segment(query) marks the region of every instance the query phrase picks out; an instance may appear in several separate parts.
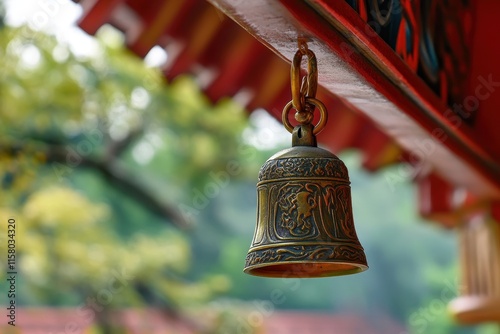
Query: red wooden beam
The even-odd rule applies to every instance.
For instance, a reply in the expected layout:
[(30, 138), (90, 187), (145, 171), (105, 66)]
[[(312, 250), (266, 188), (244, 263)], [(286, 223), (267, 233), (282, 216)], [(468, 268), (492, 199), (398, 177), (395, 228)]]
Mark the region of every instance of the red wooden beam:
[(180, 21), (188, 15), (194, 4), (194, 1), (159, 1), (152, 16), (143, 18), (142, 31), (131, 39), (127, 40), (127, 46), (140, 57), (144, 58), (147, 54), (155, 45), (159, 44), (160, 38), (168, 31), (169, 27), (180, 24)]
[(237, 42), (232, 45), (225, 58), (218, 58), (213, 64), (221, 69), (220, 74), (210, 87), (207, 88), (206, 93), (214, 102), (222, 97), (227, 96), (232, 96), (236, 94), (244, 84), (247, 78), (255, 72), (259, 71), (262, 64), (264, 50), (261, 44), (244, 32), (242, 30)]
[(229, 28), (234, 27), (234, 23), (227, 19), (218, 15), (214, 8), (207, 6), (193, 14), (194, 18), (191, 25), (185, 27), (183, 34), (174, 37), (185, 46), (170, 67), (164, 69), (165, 74), (169, 80), (183, 73), (189, 72), (193, 65), (197, 63), (202, 54), (209, 48), (213, 41), (217, 41), (217, 36)]
[(83, 11), (82, 15), (78, 21), (78, 25), (89, 34), (95, 34), (100, 27), (104, 24), (108, 22), (114, 9), (120, 4), (124, 2), (124, 0), (83, 0), (79, 2), (82, 7)]
[(484, 201), (479, 199), (465, 189), (456, 187), (447, 182), (443, 177), (433, 173), (427, 175), (418, 177), (416, 181), (418, 190), (419, 208), (420, 214), (425, 218), (436, 221), (447, 227), (455, 227), (466, 222), (472, 216), (489, 211), (494, 212), (494, 207), (492, 203), (488, 201)]
[(500, 121), (500, 44), (498, 38), (500, 34), (500, 27), (498, 23), (500, 10), (500, 2), (489, 0), (474, 1), (475, 9), (473, 20), (474, 27), (473, 32), (473, 42), (469, 51), (471, 55), (471, 64), (468, 96), (459, 104), (463, 113), (475, 113), (473, 124), (473, 132), (477, 136), (479, 144), (493, 154), (498, 162), (500, 158), (500, 132), (498, 128)]
[(266, 55), (267, 61), (254, 74), (253, 78), (250, 79), (245, 87), (255, 92), (255, 97), (249, 104), (248, 109), (251, 110), (258, 108), (263, 108), (267, 110), (278, 119), (281, 119), (281, 113), (282, 109), (291, 98), (289, 80), (290, 80), (289, 69), (289, 65), (277, 57), (273, 54), (270, 53)]
[(461, 121), (447, 107), (397, 55), (344, 1), (309, 1), (315, 9), (299, 0), (283, 1), (279, 4), (264, 0), (248, 2), (235, 0), (209, 0), (282, 58), (290, 60), (297, 49), (297, 38), (301, 37), (308, 40), (309, 48), (315, 52), (318, 59), (319, 81), (325, 88), (372, 119), (386, 133), (393, 138), (412, 155), (431, 165), (452, 184), (469, 189), (479, 196), (500, 198), (500, 167), (497, 160), (479, 144), (471, 128)]

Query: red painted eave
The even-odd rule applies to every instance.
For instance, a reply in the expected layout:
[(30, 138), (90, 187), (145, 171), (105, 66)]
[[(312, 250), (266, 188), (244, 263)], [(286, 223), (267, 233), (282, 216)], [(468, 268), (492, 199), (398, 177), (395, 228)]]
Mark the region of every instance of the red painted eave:
[[(214, 102), (225, 96), (234, 96), (251, 111), (257, 108), (264, 108), (277, 118), (281, 120), (281, 110), (290, 99), (289, 64), (219, 11), (208, 3), (200, 1), (174, 1), (154, 0), (145, 4), (136, 0), (80, 0), (84, 12), (79, 21), (80, 27), (93, 35), (101, 25), (108, 24), (113, 25), (124, 33), (127, 46), (140, 57), (145, 57), (152, 47), (159, 45), (165, 48), (169, 55), (168, 63), (162, 70), (169, 81), (182, 74), (189, 74), (200, 77), (200, 83), (207, 96)], [(402, 150), (361, 113), (355, 112), (342, 101), (325, 89), (320, 89), (318, 97), (327, 105), (330, 116), (330, 131), (324, 131), (318, 139), (336, 152), (348, 148), (362, 149), (366, 168), (374, 170), (391, 163), (397, 162)], [(370, 137), (371, 143), (364, 143), (358, 139), (366, 136)]]
[[(336, 152), (349, 148), (362, 150), (364, 168), (372, 171), (397, 162), (410, 162), (421, 193), (421, 212), (424, 216), (438, 219), (448, 225), (450, 215), (457, 210), (450, 201), (458, 193), (465, 192), (482, 204), (486, 199), (500, 199), (500, 132), (493, 129), (500, 119), (495, 107), (500, 106), (500, 93), (492, 91), (487, 101), (483, 101), (473, 123), (462, 122), (392, 49), (368, 27), (365, 21), (345, 1), (297, 0), (279, 2), (266, 0), (209, 0), (215, 7), (204, 1), (151, 0), (146, 3), (138, 0), (80, 0), (84, 10), (79, 25), (93, 35), (101, 25), (110, 24), (123, 31), (127, 46), (140, 57), (144, 57), (155, 44), (166, 49), (169, 61), (162, 70), (169, 81), (182, 73), (195, 76), (208, 97), (215, 102), (223, 96), (233, 96), (249, 110), (264, 108), (280, 120), (282, 107), (290, 100), (289, 62), (297, 48), (297, 37), (305, 38), (318, 59), (320, 89), (317, 97), (327, 105), (329, 116), (327, 127), (319, 136), (319, 140)], [(480, 75), (489, 71), (496, 78), (500, 78), (500, 66), (491, 66), (500, 55), (500, 46), (488, 47), (487, 32), (492, 29), (500, 33), (500, 27), (491, 26), (490, 18), (496, 6), (493, 1), (481, 0), (475, 8), (475, 28), (472, 42), (470, 94), (475, 94)], [(486, 48), (491, 49), (491, 56), (483, 56)], [(477, 20), (487, 16), (489, 21)]]

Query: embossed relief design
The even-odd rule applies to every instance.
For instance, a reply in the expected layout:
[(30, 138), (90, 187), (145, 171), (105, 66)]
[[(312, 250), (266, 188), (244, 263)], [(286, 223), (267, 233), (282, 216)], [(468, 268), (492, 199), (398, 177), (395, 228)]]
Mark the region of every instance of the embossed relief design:
[(296, 177), (333, 177), (348, 180), (348, 171), (344, 164), (341, 160), (332, 158), (289, 158), (268, 160), (261, 168), (259, 174), (259, 181), (271, 180), (279, 178)]
[(356, 234), (352, 215), (351, 204), (350, 187), (345, 185), (326, 185), (323, 190), (326, 210), (326, 216), (330, 219), (323, 219), (323, 221), (326, 233), (332, 238), (358, 240)]
[(276, 194), (275, 214), (276, 228), (276, 233), (278, 238), (289, 238), (298, 239), (313, 238), (318, 235), (318, 226), (314, 212), (318, 212), (318, 200), (320, 189), (318, 184), (303, 182), (289, 182), (280, 187)]
[(338, 207), (336, 211), (337, 215), (338, 215), (337, 220), (339, 222), (346, 237), (356, 240), (358, 240), (355, 229), (352, 214), (352, 210), (350, 186), (340, 185), (336, 189), (336, 196)]
[(258, 245), (266, 241), (266, 230), (265, 226), (263, 222), (267, 221), (269, 216), (269, 196), (268, 198), (269, 191), (266, 186), (262, 186), (257, 189), (258, 195), (258, 199), (257, 204), (258, 206), (257, 211), (259, 215), (257, 218), (257, 223), (255, 228), (254, 235), (252, 242), (252, 246)]
[(358, 242), (354, 225), (351, 208), (350, 188), (349, 186), (328, 181), (316, 182), (296, 181), (298, 182), (281, 182), (273, 188), (269, 197), (274, 209), (270, 216), (272, 221), (268, 222), (275, 228), (271, 235), (275, 234), (278, 239), (335, 241), (336, 240), (350, 240)]
[(272, 248), (250, 252), (246, 258), (246, 267), (263, 263), (267, 263), (289, 261), (312, 260), (319, 261), (334, 260), (340, 262), (353, 262), (366, 264), (366, 258), (361, 246), (353, 245), (326, 246), (320, 245), (315, 245), (313, 246), (298, 246), (283, 248)]

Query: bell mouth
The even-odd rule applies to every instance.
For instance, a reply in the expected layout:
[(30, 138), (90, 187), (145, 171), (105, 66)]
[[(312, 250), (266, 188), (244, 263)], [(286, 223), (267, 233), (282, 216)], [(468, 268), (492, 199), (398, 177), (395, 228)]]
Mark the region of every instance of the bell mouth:
[(338, 276), (354, 274), (367, 270), (368, 266), (364, 264), (341, 262), (285, 262), (287, 263), (264, 264), (249, 266), (244, 269), (245, 273), (256, 276), (278, 278), (312, 278)]

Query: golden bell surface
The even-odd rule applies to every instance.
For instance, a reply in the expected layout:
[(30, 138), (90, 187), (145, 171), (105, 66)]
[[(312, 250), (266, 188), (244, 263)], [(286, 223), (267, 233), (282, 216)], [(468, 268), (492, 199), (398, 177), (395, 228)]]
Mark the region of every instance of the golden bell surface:
[(259, 173), (259, 181), (257, 185), (258, 203), (257, 224), (251, 246), (247, 256), (244, 272), (252, 275), (270, 277), (320, 277), (344, 275), (358, 273), (368, 268), (364, 251), (357, 237), (354, 225), (351, 204), (350, 183), (347, 169), (342, 161), (335, 155), (323, 149), (316, 147), (316, 141), (311, 128), (301, 124), (293, 130), (293, 147), (279, 152), (266, 161)]

